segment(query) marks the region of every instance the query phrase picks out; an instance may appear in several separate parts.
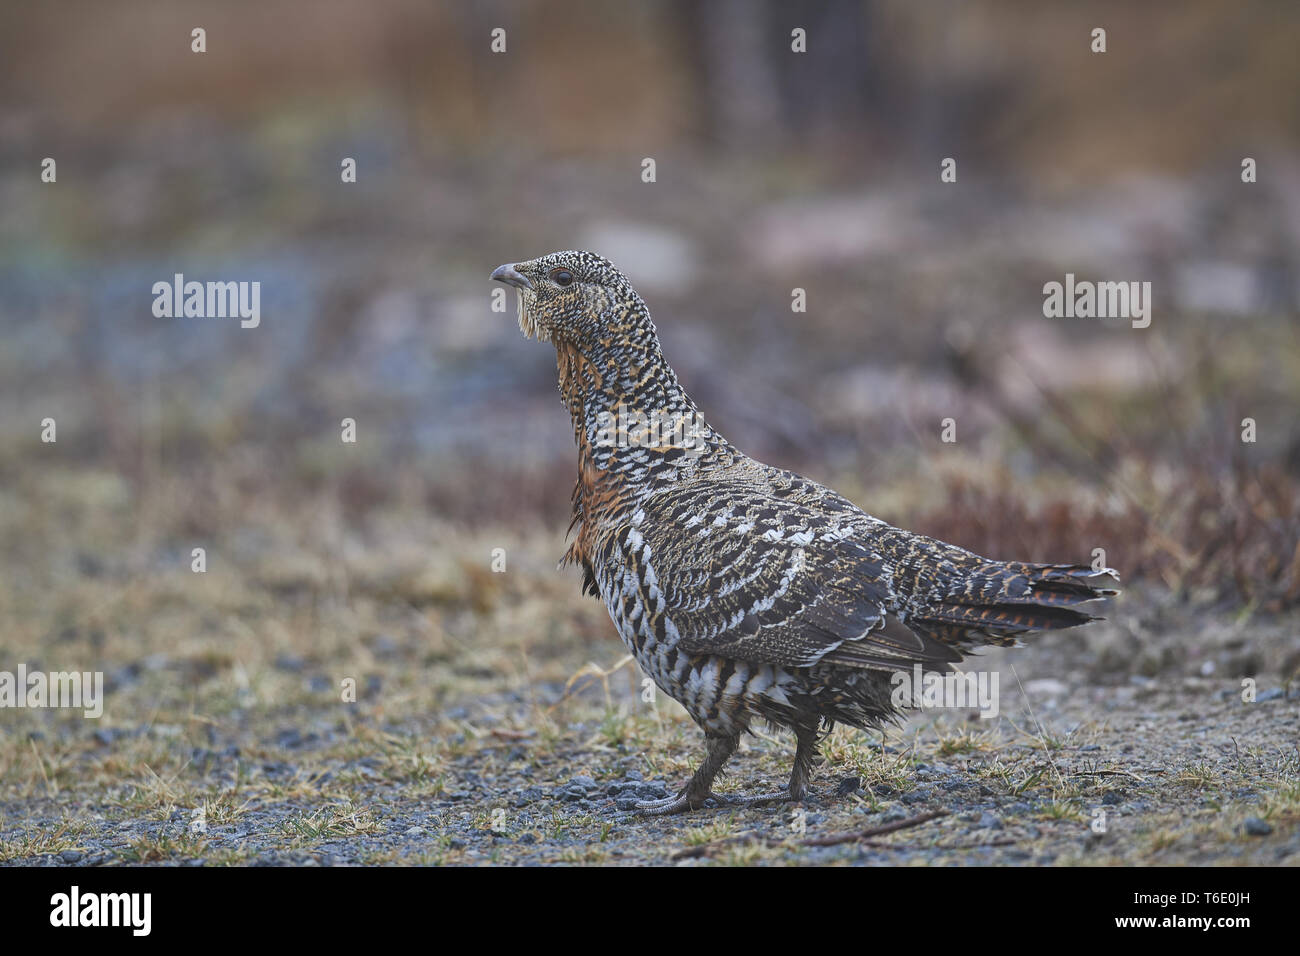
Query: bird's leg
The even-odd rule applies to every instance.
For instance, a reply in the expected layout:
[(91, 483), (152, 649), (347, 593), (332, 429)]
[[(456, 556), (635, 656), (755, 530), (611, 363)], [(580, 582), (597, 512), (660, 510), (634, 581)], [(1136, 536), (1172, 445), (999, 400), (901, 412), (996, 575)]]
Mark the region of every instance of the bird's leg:
[(700, 808), (710, 796), (722, 803), (727, 802), (726, 798), (720, 797), (712, 792), (712, 783), (739, 744), (739, 734), (730, 736), (706, 736), (706, 755), (701, 764), (679, 795), (659, 800), (638, 802), (638, 811), (647, 815), (667, 815)]
[(817, 751), (818, 733), (816, 727), (799, 726), (795, 728), (797, 747), (789, 783), (786, 790), (772, 793), (727, 798), (730, 803), (748, 806), (755, 806), (781, 802), (800, 802), (807, 796), (809, 783), (814, 765), (818, 760)]

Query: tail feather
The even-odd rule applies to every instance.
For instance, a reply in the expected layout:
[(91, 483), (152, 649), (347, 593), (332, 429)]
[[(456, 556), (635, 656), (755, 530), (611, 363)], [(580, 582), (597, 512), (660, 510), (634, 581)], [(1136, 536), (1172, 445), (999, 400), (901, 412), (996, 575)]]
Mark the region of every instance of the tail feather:
[(946, 644), (963, 648), (986, 643), (1001, 645), (1015, 644), (1019, 635), (1032, 631), (1073, 627), (1100, 619), (1076, 606), (1118, 594), (1119, 575), (1112, 569), (1095, 570), (1087, 565), (988, 564), (963, 579), (961, 587), (940, 601), (913, 613), (908, 622)]

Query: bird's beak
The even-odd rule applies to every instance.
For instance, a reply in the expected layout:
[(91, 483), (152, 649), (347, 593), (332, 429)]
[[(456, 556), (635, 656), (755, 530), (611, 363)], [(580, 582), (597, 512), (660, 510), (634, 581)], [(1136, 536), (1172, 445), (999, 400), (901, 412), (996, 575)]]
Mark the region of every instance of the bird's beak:
[(490, 275), (490, 279), (502, 282), (522, 290), (533, 290), (532, 282), (524, 275), (517, 271), (513, 264), (503, 264), (495, 269)]

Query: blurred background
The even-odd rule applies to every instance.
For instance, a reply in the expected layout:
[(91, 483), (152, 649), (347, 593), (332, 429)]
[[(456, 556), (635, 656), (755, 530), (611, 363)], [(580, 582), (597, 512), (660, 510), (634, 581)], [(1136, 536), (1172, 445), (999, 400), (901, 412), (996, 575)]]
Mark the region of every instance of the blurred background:
[[(564, 640), (575, 659), (619, 653), (599, 602), (579, 600), (577, 577), (556, 573), (576, 459), (549, 348), (521, 338), (513, 310), (491, 312), (490, 269), (560, 248), (592, 248), (621, 266), (651, 306), (670, 362), (713, 424), (749, 454), (828, 482), (878, 516), (996, 557), (1088, 562), (1099, 547), (1132, 589), (1184, 607), (1274, 614), (1300, 602), (1300, 6), (1272, 2), (1149, 4), (853, 1), (689, 3), (141, 0), (0, 5), (0, 613), (5, 659), (123, 661), (111, 678), (123, 687), (153, 667), (239, 695), (260, 677), (344, 659), (379, 675), (392, 657), (469, 679), (520, 670), (517, 641), (544, 660)], [(1151, 281), (1152, 326), (1042, 316), (1044, 282), (1079, 279)], [(186, 279), (262, 282), (261, 323), (153, 317), (153, 282)], [(208, 573), (190, 573), (192, 548), (206, 548)], [(943, 158), (957, 159), (957, 183), (939, 182)], [(57, 159), (57, 183), (40, 182), (42, 158)], [(1258, 183), (1241, 182), (1242, 158), (1257, 160)], [(340, 442), (341, 419), (356, 419), (357, 443)], [(357, 182), (340, 182), (342, 158), (356, 158)], [(807, 290), (807, 313), (791, 312), (792, 288)], [(1093, 28), (1107, 30), (1107, 53), (1091, 53)], [(791, 52), (793, 28), (807, 30), (807, 53)], [(44, 418), (57, 421), (57, 443), (40, 441)], [(206, 53), (191, 52), (193, 28), (206, 29)], [(939, 441), (946, 417), (956, 419), (957, 442)], [(1257, 442), (1240, 441), (1245, 417), (1257, 421)], [(495, 27), (506, 29), (506, 52), (490, 50)], [(656, 183), (641, 181), (644, 158), (656, 160)], [(489, 570), (499, 546), (511, 573)]]

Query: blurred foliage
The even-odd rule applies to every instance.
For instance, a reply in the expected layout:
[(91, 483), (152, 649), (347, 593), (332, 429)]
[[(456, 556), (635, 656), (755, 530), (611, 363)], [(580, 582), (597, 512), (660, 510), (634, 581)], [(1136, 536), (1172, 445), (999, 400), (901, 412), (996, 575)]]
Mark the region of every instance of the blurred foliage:
[[(304, 496), (338, 502), (341, 521), (362, 529), (375, 514), (430, 512), (451, 528), (563, 526), (573, 468), (570, 427), (555, 399), (553, 358), (488, 307), (487, 271), (500, 262), (576, 246), (593, 247), (621, 264), (648, 300), (680, 377), (714, 423), (750, 453), (833, 484), (871, 511), (996, 556), (1082, 561), (1099, 546), (1122, 571), (1197, 599), (1277, 607), (1297, 603), (1296, 525), (1300, 492), (1300, 155), (1300, 6), (1265, 2), (1153, 4), (818, 2), (483, 3), (134, 0), (3, 5), (0, 19), (0, 504), (51, 508), (37, 524), (66, 551), (54, 554), (23, 520), (0, 543), (5, 567), (79, 568), (70, 553), (146, 566), (243, 516), (262, 534)], [(1042, 285), (1065, 274), (1153, 282), (1153, 327), (1042, 318)], [(152, 318), (150, 286), (174, 275), (263, 282), (263, 327)], [(85, 507), (35, 496), (47, 475), (85, 469)], [(92, 512), (111, 503), (111, 520), (74, 548)], [(958, 185), (939, 183), (939, 159), (958, 158)], [(940, 420), (959, 417), (958, 444), (938, 442)], [(38, 182), (42, 157), (58, 157), (58, 184)], [(337, 441), (342, 417), (358, 420), (357, 446)], [(340, 157), (357, 158), (358, 183), (339, 183)], [(42, 445), (36, 422), (58, 420), (58, 445)], [(1259, 183), (1240, 183), (1241, 157), (1259, 160)], [(808, 54), (789, 52), (793, 27), (808, 30)], [(808, 290), (809, 312), (790, 313), (792, 287)], [(1108, 53), (1088, 51), (1093, 27), (1108, 30)], [(658, 159), (658, 182), (639, 181), (642, 157)], [(1256, 418), (1259, 442), (1242, 445), (1239, 422)], [(507, 53), (490, 52), (490, 30), (507, 29)], [(207, 53), (190, 52), (193, 27), (207, 29)], [(111, 556), (126, 527), (139, 552)]]

